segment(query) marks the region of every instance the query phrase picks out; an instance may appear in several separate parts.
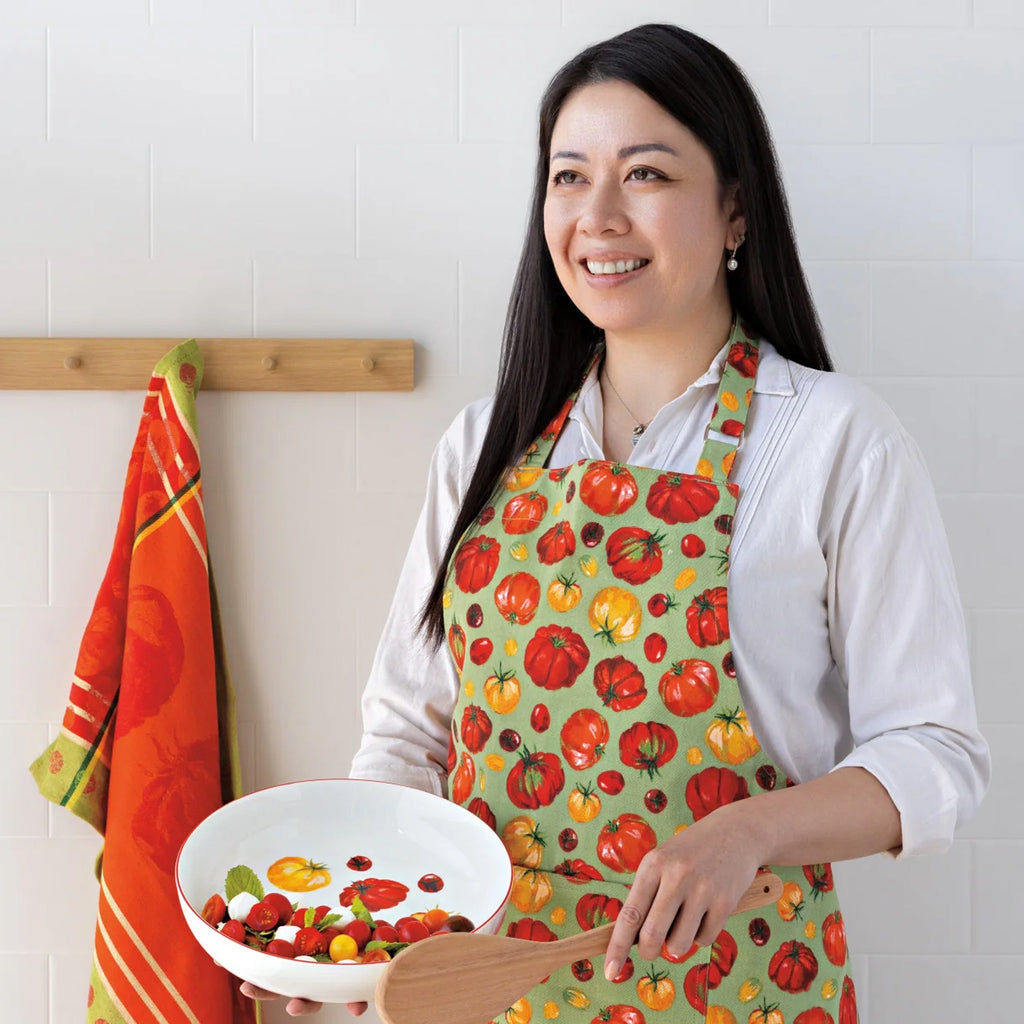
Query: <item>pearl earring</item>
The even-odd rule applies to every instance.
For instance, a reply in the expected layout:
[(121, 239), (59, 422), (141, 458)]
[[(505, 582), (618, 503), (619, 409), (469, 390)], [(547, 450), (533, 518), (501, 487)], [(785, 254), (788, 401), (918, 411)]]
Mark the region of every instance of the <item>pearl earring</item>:
[(745, 239), (745, 235), (741, 235), (738, 239), (736, 245), (732, 250), (729, 258), (726, 264), (728, 271), (736, 271), (739, 265), (736, 259), (736, 253), (738, 249), (743, 243)]

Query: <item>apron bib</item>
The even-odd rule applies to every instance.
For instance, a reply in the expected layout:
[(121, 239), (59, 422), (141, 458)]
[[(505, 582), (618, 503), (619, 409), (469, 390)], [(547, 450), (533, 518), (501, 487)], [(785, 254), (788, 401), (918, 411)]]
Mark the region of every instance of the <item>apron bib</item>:
[[(502, 836), (514, 865), (513, 889), (504, 924), (508, 935), (548, 942), (616, 919), (641, 858), (653, 847), (728, 802), (790, 783), (763, 753), (744, 712), (729, 637), (727, 587), (730, 536), (739, 491), (729, 477), (753, 392), (759, 347), (736, 318), (715, 408), (695, 474), (680, 474), (592, 459), (550, 469), (545, 463), (576, 399), (575, 393), (528, 451), (454, 552), (444, 599), (447, 640), (462, 682), (448, 746), (449, 798), (482, 817)], [(779, 904), (732, 916), (713, 944), (674, 960), (638, 961), (634, 951), (615, 983), (604, 980), (602, 957), (561, 968), (496, 1019), (501, 1024), (560, 1019), (588, 1024), (648, 1024), (659, 1019), (679, 1024), (857, 1024), (856, 1000), (830, 864), (772, 867), (785, 884)]]

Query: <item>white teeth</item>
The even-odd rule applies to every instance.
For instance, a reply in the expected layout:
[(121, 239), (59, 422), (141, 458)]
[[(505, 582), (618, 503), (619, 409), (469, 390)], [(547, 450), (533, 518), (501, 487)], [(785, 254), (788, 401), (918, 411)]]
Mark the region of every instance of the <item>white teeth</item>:
[(587, 260), (586, 264), (589, 272), (594, 275), (620, 274), (634, 270), (644, 265), (650, 261), (643, 259), (624, 260), (603, 262), (591, 260)]

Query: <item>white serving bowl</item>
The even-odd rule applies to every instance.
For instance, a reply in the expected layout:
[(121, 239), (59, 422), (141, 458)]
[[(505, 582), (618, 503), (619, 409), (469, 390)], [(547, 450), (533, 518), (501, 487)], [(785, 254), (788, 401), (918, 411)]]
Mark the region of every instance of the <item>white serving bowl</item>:
[[(351, 779), (324, 779), (285, 784), (252, 793), (223, 806), (198, 825), (180, 849), (176, 865), (176, 883), (184, 918), (203, 949), (219, 964), (239, 978), (284, 995), (326, 1002), (372, 1001), (376, 983), (389, 964), (324, 963), (276, 957), (226, 937), (200, 916), (205, 902), (216, 892), (224, 897), (226, 872), (236, 865), (246, 865), (258, 875), (266, 891), (279, 891), (302, 906), (337, 905), (343, 887), (365, 878), (393, 879), (408, 886), (408, 895), (397, 907), (373, 911), (373, 916), (394, 922), (397, 918), (437, 906), (469, 918), (480, 932), (494, 933), (500, 925), (511, 889), (512, 869), (506, 849), (495, 832), (471, 812), (440, 797), (393, 784)], [(280, 890), (268, 882), (267, 867), (284, 856), (298, 856), (327, 864), (332, 882), (308, 893)], [(422, 891), (417, 882), (426, 874), (436, 874), (444, 881), (441, 891)], [(346, 863), (356, 855), (372, 860), (370, 870), (350, 870)]]

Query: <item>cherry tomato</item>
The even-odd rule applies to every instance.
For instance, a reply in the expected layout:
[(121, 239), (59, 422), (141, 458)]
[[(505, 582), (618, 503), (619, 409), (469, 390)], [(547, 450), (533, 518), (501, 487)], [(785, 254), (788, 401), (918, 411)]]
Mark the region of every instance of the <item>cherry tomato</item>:
[(265, 952), (270, 954), (287, 958), (294, 958), (296, 954), (293, 944), (289, 941), (282, 939), (274, 939), (269, 942), (265, 948)]
[(499, 740), (499, 745), (505, 750), (509, 752), (515, 751), (521, 745), (521, 738), (518, 732), (512, 729), (505, 729), (500, 733)]
[(590, 981), (594, 974), (594, 968), (591, 960), (587, 959), (581, 959), (573, 963), (571, 968), (573, 976), (578, 980), (582, 982)]
[(384, 948), (376, 948), (363, 954), (359, 962), (364, 963), (385, 962), (390, 961), (391, 956)]
[(347, 867), (352, 870), (357, 871), (365, 871), (372, 867), (372, 861), (368, 858), (364, 856), (352, 856), (347, 862)]
[(759, 917), (751, 920), (748, 926), (749, 935), (753, 943), (758, 946), (762, 946), (766, 945), (770, 938), (771, 933), (770, 928), (767, 922), (764, 918)]
[(372, 932), (372, 939), (375, 941), (392, 942), (396, 942), (400, 941), (397, 930), (391, 924), (381, 924)]
[(571, 481), (566, 491), (566, 495), (565, 500), (566, 504), (570, 503), (574, 498), (576, 491), (576, 486), (575, 481)]
[(470, 659), (473, 664), (482, 665), (489, 659), (493, 650), (493, 643), (491, 639), (487, 637), (479, 637), (470, 643), (469, 653)]
[(543, 704), (537, 704), (534, 708), (531, 714), (531, 725), (534, 730), (539, 733), (545, 732), (550, 727), (550, 713), (547, 707)]
[(724, 656), (722, 663), (722, 668), (726, 675), (731, 678), (736, 678), (736, 673), (733, 655), (731, 651)]
[(660, 813), (665, 807), (667, 803), (667, 798), (665, 793), (660, 789), (655, 788), (647, 791), (644, 797), (644, 803), (648, 810), (653, 813)]
[(334, 938), (330, 943), (328, 950), (329, 955), (332, 961), (337, 962), (343, 960), (355, 959), (359, 952), (359, 948), (354, 938), (349, 935), (342, 933)]
[(663, 659), (667, 649), (667, 642), (664, 636), (658, 633), (652, 633), (645, 638), (644, 643), (644, 651), (647, 659), (653, 663), (658, 663)]
[[(215, 894), (206, 901), (201, 914), (202, 918), (208, 923), (215, 926), (221, 923), (224, 919), (227, 913), (227, 906), (223, 897), (218, 894)], [(290, 916), (290, 902), (289, 904), (289, 918)]]
[(604, 534), (604, 528), (600, 523), (594, 522), (589, 522), (583, 526), (580, 532), (581, 539), (585, 546), (590, 547), (594, 547), (599, 544)]
[(438, 892), (443, 888), (444, 884), (443, 880), (437, 874), (429, 873), (422, 876), (418, 881), (417, 885), (422, 891), (429, 892)]
[(608, 795), (616, 795), (621, 792), (624, 787), (624, 777), (618, 770), (608, 770), (600, 773), (597, 780), (599, 788)]
[(706, 549), (705, 545), (699, 536), (692, 534), (688, 534), (683, 537), (681, 544), (681, 550), (683, 555), (691, 558), (698, 557), (704, 553)]
[(560, 846), (564, 851), (569, 852), (575, 849), (578, 844), (578, 836), (575, 830), (571, 828), (565, 828), (559, 834), (558, 840)]
[(293, 911), (292, 903), (283, 894), (275, 892), (269, 892), (264, 898), (265, 902), (269, 903), (278, 911), (279, 919), (279, 924), (289, 924)]
[(474, 930), (475, 926), (470, 919), (462, 915), (452, 915), (448, 918), (447, 925), (452, 932), (470, 932)]
[(356, 942), (359, 949), (363, 949), (371, 937), (371, 930), (369, 925), (365, 922), (357, 919), (350, 922), (343, 927), (343, 932), (353, 938)]
[(656, 593), (648, 601), (648, 610), (652, 616), (659, 617), (665, 614), (665, 613), (676, 604), (667, 593)]
[(483, 623), (483, 613), (480, 604), (474, 603), (467, 609), (466, 616), (467, 623), (470, 627), (477, 628)]
[(399, 941), (404, 942), (413, 943), (429, 937), (430, 933), (429, 929), (426, 924), (413, 918), (402, 918), (396, 925), (396, 929), (399, 937)]
[(479, 525), (486, 525), (494, 518), (495, 510), (493, 506), (488, 506), (483, 509), (478, 517), (477, 521)]
[(777, 781), (776, 771), (774, 767), (770, 765), (762, 765), (755, 771), (755, 780), (760, 787), (765, 790), (770, 790), (774, 789)]
[(425, 913), (423, 917), (422, 922), (428, 929), (431, 934), (435, 933), (440, 927), (447, 923), (449, 916), (447, 911), (438, 907), (430, 910)]

